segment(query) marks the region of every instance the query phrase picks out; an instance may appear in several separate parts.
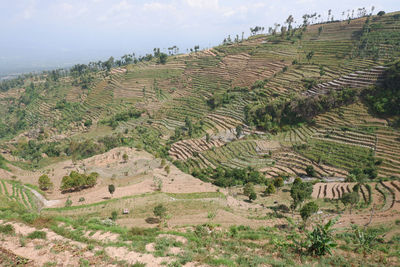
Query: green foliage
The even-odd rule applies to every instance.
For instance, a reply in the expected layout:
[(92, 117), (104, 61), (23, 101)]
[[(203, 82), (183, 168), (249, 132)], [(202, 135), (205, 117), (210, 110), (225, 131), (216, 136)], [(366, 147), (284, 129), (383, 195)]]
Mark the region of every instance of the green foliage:
[(160, 53), (159, 56), (159, 63), (162, 64), (166, 64), (168, 56), (168, 55), (164, 53)]
[(32, 224), (38, 217), (39, 216), (35, 213), (26, 213), (22, 215), (21, 218), (23, 221), (29, 224)]
[(5, 158), (1, 155), (0, 156), (0, 169), (10, 170), (9, 169), (8, 167), (7, 167)]
[(238, 125), (236, 128), (236, 137), (238, 138), (242, 135), (243, 131), (243, 126), (242, 125)]
[(242, 185), (248, 183), (259, 184), (263, 184), (265, 181), (265, 177), (259, 172), (250, 167), (241, 169), (239, 168), (232, 169), (228, 168), (217, 167), (216, 169), (209, 168), (200, 170), (196, 169), (192, 172), (192, 175), (204, 181), (209, 181), (210, 176), (212, 183), (218, 186), (225, 187), (237, 185)]
[(317, 176), (316, 175), (316, 173), (313, 166), (312, 165), (308, 165), (305, 170), (306, 170), (307, 175), (313, 177)]
[(117, 211), (112, 211), (111, 216), (111, 218), (114, 222), (115, 220), (116, 222), (118, 215)]
[(243, 194), (248, 197), (250, 201), (255, 200), (257, 197), (257, 195), (256, 195), (253, 183), (249, 182), (251, 183), (247, 183), (244, 187), (243, 190)]
[(28, 234), (27, 238), (32, 239), (46, 239), (47, 237), (47, 233), (43, 231), (35, 231), (33, 232), (29, 234)]
[(319, 208), (317, 204), (316, 203), (311, 201), (311, 202), (306, 203), (300, 210), (300, 214), (303, 221), (307, 221), (309, 217), (310, 217), (317, 212), (318, 212)]
[(72, 199), (71, 201), (70, 197), (68, 197), (65, 203), (65, 207), (71, 207), (72, 205)]
[(309, 121), (317, 115), (337, 107), (347, 104), (353, 103), (357, 98), (357, 91), (353, 89), (345, 89), (341, 90), (334, 90), (324, 94), (312, 97), (294, 97), (291, 99), (286, 101), (278, 99), (279, 100), (273, 100), (264, 105), (255, 104), (247, 105), (244, 110), (247, 123), (248, 123), (262, 129), (274, 132), (280, 127), (287, 125), (295, 125), (301, 122)]
[(222, 94), (216, 93), (211, 97), (207, 100), (207, 104), (211, 109), (215, 109), (222, 106), (226, 105), (230, 103), (235, 99), (235, 95), (231, 93), (227, 92), (225, 92)]
[(113, 195), (114, 191), (115, 193), (115, 188), (114, 184), (110, 184), (109, 186), (108, 184), (108, 190), (111, 195)]
[(24, 79), (21, 75), (20, 77), (13, 79), (11, 79), (1, 80), (0, 85), (0, 91), (5, 92), (12, 88), (18, 87), (22, 87), (24, 84)]
[(273, 184), (269, 184), (266, 188), (265, 190), (265, 194), (268, 195), (274, 194), (276, 191), (275, 186)]
[(400, 115), (400, 61), (398, 61), (385, 71), (384, 76), (384, 81), (382, 86), (373, 87), (366, 91), (365, 98), (368, 103), (370, 107), (376, 114), (381, 115), (391, 116), (396, 115)]
[(381, 243), (385, 240), (379, 235), (378, 231), (374, 231), (374, 229), (362, 229), (357, 225), (352, 225), (353, 235), (354, 242), (356, 246), (356, 250), (359, 252), (367, 252), (367, 253), (371, 252), (374, 247), (379, 243)]
[(250, 201), (256, 200), (257, 198), (257, 196), (256, 191), (255, 193), (254, 191), (250, 193), (249, 196), (248, 195)]
[(11, 235), (15, 233), (15, 231), (14, 227), (10, 224), (5, 224), (7, 225), (0, 225), (0, 233), (6, 234), (7, 235)]
[(64, 192), (68, 192), (79, 191), (83, 189), (92, 187), (96, 184), (98, 176), (100, 176), (98, 174), (94, 172), (88, 175), (84, 174), (81, 174), (75, 171), (72, 171), (69, 176), (64, 176), (62, 179), (60, 189)]
[(166, 208), (163, 204), (158, 204), (160, 205), (155, 206), (153, 210), (153, 212), (155, 216), (160, 218), (161, 219), (165, 218), (167, 213), (167, 209)]
[(41, 190), (45, 190), (44, 191), (49, 189), (53, 187), (53, 184), (50, 179), (46, 174), (42, 174), (44, 175), (40, 176), (38, 181), (39, 187)]
[(275, 180), (274, 181), (273, 183), (275, 187), (275, 188), (279, 188), (284, 186), (284, 181), (282, 177), (277, 177), (273, 179)]
[(296, 208), (307, 199), (310, 198), (313, 190), (312, 184), (307, 182), (299, 182), (297, 183), (293, 183), (291, 188), (290, 191), (290, 195), (293, 200), (293, 207)]
[(114, 115), (110, 118), (101, 120), (100, 123), (107, 125), (113, 128), (114, 129), (118, 126), (119, 122), (127, 121), (133, 118), (135, 119), (139, 118), (144, 111), (135, 109), (136, 108), (131, 108), (130, 110), (118, 113)]
[(353, 192), (343, 194), (340, 200), (346, 206), (350, 205), (350, 215), (351, 213), (352, 207), (358, 203), (359, 201), (359, 196), (358, 192), (353, 191)]
[(332, 227), (336, 223), (337, 219), (333, 219), (324, 225), (318, 224), (315, 226), (311, 232), (307, 232), (307, 236), (305, 246), (307, 250), (311, 255), (322, 256), (328, 254), (332, 254), (332, 249), (336, 247), (337, 243), (334, 241), (334, 237), (332, 235), (333, 230)]

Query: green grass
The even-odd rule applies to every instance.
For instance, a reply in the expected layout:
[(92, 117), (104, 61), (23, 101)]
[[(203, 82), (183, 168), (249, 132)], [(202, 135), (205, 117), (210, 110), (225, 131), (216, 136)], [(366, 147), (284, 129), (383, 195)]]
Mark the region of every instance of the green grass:
[(346, 170), (350, 170), (354, 168), (361, 167), (370, 161), (371, 157), (371, 150), (367, 148), (358, 146), (348, 145), (334, 142), (315, 140), (315, 139), (310, 141), (307, 145), (298, 147), (297, 151), (304, 156), (316, 162), (321, 162), (333, 166), (345, 169)]
[(46, 232), (42, 231), (35, 231), (27, 235), (27, 238), (32, 239), (46, 239), (47, 237), (47, 236)]

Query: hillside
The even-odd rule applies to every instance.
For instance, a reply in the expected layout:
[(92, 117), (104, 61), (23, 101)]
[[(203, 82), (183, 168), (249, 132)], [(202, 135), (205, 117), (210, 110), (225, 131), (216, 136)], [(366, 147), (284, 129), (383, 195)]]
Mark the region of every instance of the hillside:
[[(340, 215), (337, 224), (341, 229), (337, 237), (345, 237), (347, 241), (339, 244), (343, 262), (335, 262), (335, 256), (326, 257), (325, 265), (362, 264), (362, 259), (352, 258), (351, 238), (347, 231), (352, 224), (373, 225), (383, 238), (377, 255), (368, 255), (372, 263), (394, 265), (399, 264), (398, 239), (400, 212), (400, 12), (377, 16), (368, 16), (351, 20), (309, 25), (270, 35), (258, 34), (245, 39), (186, 54), (169, 55), (164, 63), (160, 54), (122, 64), (109, 61), (110, 66), (103, 68), (90, 65), (77, 65), (69, 71), (61, 70), (26, 76), (0, 88), (0, 198), (0, 228), (11, 220), (16, 234), (0, 247), (0, 263), (31, 253), (36, 256), (27, 259), (39, 265), (69, 259), (71, 265), (83, 264), (82, 257), (93, 265), (124, 265), (142, 262), (154, 267), (164, 263), (174, 266), (197, 264), (236, 266), (315, 264), (317, 259), (298, 255), (291, 259), (298, 249), (288, 241), (303, 235), (307, 224), (297, 233), (289, 222), (298, 221), (302, 218), (291, 199), (291, 191), (298, 178), (306, 184), (311, 180), (309, 195), (321, 209), (314, 221), (320, 223)], [(19, 236), (43, 227), (49, 238), (38, 243), (41, 247), (35, 251), (33, 241), (24, 249), (17, 246)], [(80, 175), (96, 173), (97, 181), (93, 185), (79, 184), (63, 190), (64, 182), (75, 174)], [(165, 221), (152, 222), (152, 212), (158, 203), (163, 203), (168, 211), (164, 229), (155, 227)], [(355, 191), (357, 196), (356, 212), (352, 214), (338, 199)], [(59, 259), (49, 255), (44, 261), (39, 255), (58, 248), (62, 242), (67, 248)], [(52, 188), (39, 190), (38, 178), (46, 174), (53, 184)], [(111, 226), (104, 222), (113, 211), (118, 211), (118, 218)], [(254, 200), (242, 190), (250, 183), (254, 184)], [(265, 188), (273, 184), (275, 192), (267, 193)], [(116, 185), (115, 193), (109, 193), (109, 184)], [(123, 209), (129, 209), (129, 214), (121, 215)], [(268, 251), (281, 251), (267, 256)], [(22, 215), (28, 211), (32, 218)]]

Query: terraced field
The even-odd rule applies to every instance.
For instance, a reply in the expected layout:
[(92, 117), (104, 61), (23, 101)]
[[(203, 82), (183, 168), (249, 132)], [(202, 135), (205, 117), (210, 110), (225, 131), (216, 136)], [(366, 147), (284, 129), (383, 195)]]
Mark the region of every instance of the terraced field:
[(35, 196), (32, 193), (28, 188), (16, 182), (7, 180), (0, 180), (0, 194), (6, 196), (8, 200), (14, 201), (19, 203), (23, 206), (28, 210), (37, 211), (39, 207), (39, 203)]

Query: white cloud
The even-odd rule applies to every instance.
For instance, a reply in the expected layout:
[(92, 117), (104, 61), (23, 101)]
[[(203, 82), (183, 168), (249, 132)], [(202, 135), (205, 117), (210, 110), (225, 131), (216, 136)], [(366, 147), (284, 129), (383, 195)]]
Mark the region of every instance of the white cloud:
[(211, 9), (218, 9), (219, 7), (219, 0), (184, 0), (184, 2), (188, 5), (193, 8)]
[(34, 0), (30, 0), (24, 7), (21, 14), (20, 15), (21, 18), (25, 20), (28, 20), (32, 18), (36, 11), (36, 1)]

